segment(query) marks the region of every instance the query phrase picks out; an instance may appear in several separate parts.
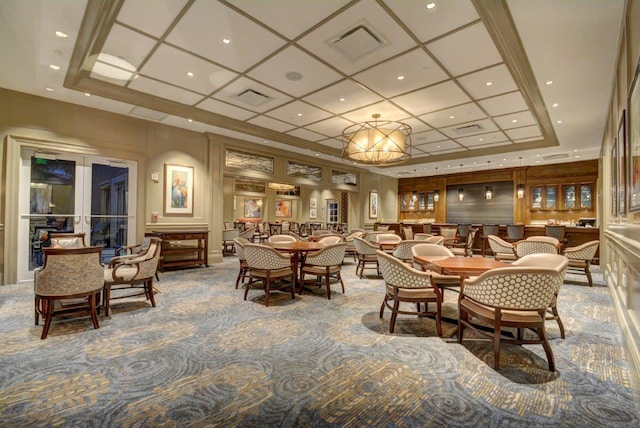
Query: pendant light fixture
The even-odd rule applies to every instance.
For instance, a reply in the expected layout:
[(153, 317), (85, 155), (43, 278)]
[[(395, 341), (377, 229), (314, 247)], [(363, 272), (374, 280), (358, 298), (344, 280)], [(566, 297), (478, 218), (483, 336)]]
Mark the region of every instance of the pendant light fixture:
[[(458, 200), (462, 202), (464, 199), (464, 189), (463, 187), (459, 187), (458, 190)], [(460, 164), (460, 171), (462, 177), (462, 170), (463, 164)]]
[[(434, 196), (433, 198), (434, 202), (438, 202), (439, 200), (439, 193), (440, 195), (439, 189), (435, 189), (434, 192)], [(436, 173), (436, 182), (437, 184), (438, 171), (438, 167), (435, 167)]]
[[(521, 199), (524, 198), (525, 186), (525, 185), (521, 183), (517, 185), (517, 198)], [(521, 156), (519, 157), (520, 163), (520, 169), (519, 173), (521, 174), (522, 164), (522, 158)]]
[(379, 120), (381, 114), (374, 114), (371, 121), (355, 124), (344, 129), (342, 133), (343, 143), (342, 158), (355, 164), (364, 165), (393, 165), (408, 161), (411, 157), (411, 126), (401, 122)]
[(490, 181), (490, 162), (492, 161), (487, 161), (488, 163), (489, 168), (488, 169), (488, 184), (485, 188), (485, 199), (487, 200), (491, 200), (493, 196), (492, 187), (493, 186), (489, 185)]

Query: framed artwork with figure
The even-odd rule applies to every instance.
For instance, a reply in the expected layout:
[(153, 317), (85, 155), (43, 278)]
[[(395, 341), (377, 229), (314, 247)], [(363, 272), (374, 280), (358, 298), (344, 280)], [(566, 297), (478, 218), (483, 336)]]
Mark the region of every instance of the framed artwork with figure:
[(369, 197), (369, 218), (377, 218), (378, 216), (378, 193), (376, 192), (370, 192)]
[(164, 206), (165, 214), (176, 214), (193, 215), (193, 194), (194, 168), (191, 166), (183, 166), (179, 165), (165, 164), (165, 172), (164, 177), (165, 181), (164, 188), (164, 196), (165, 202)]

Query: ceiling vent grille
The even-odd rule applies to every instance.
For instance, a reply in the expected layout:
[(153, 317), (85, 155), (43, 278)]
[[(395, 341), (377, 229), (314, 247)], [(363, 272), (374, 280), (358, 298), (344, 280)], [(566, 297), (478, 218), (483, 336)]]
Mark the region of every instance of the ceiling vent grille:
[(460, 126), (462, 127), (453, 128), (453, 131), (457, 133), (459, 135), (466, 135), (480, 132), (484, 131), (484, 128), (479, 124), (470, 124), (472, 125)]
[(361, 24), (331, 39), (329, 44), (334, 47), (340, 52), (352, 61), (358, 60), (368, 54), (383, 47), (386, 43), (383, 39), (367, 26)]
[(398, 176), (409, 175), (410, 175), (410, 173), (406, 171), (401, 171), (397, 173)]
[(130, 111), (130, 114), (136, 116), (141, 117), (146, 119), (150, 119), (158, 121), (161, 121), (168, 117), (168, 114), (154, 110), (138, 106), (134, 106)]
[(566, 153), (560, 153), (562, 154), (558, 154), (543, 156), (543, 160), (553, 160), (564, 159), (569, 158), (569, 155)]
[(257, 91), (250, 89), (248, 89), (236, 95), (237, 99), (243, 102), (256, 107), (269, 101), (271, 98)]

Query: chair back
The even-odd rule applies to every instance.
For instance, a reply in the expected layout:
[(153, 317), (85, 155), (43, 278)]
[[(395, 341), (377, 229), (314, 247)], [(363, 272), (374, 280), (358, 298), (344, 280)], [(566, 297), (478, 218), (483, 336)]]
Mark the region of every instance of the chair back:
[(60, 297), (78, 295), (84, 293), (101, 290), (104, 285), (104, 269), (100, 261), (101, 253), (103, 248), (99, 246), (91, 247), (77, 247), (43, 248), (45, 256), (44, 265), (41, 270), (36, 270), (34, 274), (34, 293), (39, 296)]
[(254, 229), (245, 229), (247, 230), (239, 231), (238, 237), (246, 239), (252, 241), (255, 233)]
[(465, 240), (471, 230), (471, 224), (459, 224), (458, 227), (457, 233), (461, 240)]
[(362, 236), (364, 232), (360, 230), (356, 230), (348, 235), (349, 236), (345, 237), (345, 242), (352, 243), (354, 237), (362, 237)]
[(297, 241), (303, 241), (307, 242), (310, 240), (306, 238), (301, 236), (294, 232), (290, 231), (289, 232), (289, 236), (291, 236)]
[(313, 234), (313, 232), (314, 232), (321, 229), (322, 227), (322, 223), (316, 222), (310, 222), (309, 224), (308, 222), (308, 227), (311, 233)]
[(280, 223), (269, 223), (269, 234), (272, 235), (277, 235), (282, 234), (282, 224)]
[(231, 223), (226, 221), (224, 222), (223, 223), (223, 228), (225, 229), (229, 229), (231, 228), (230, 224)]
[(291, 224), (288, 222), (282, 222), (282, 233), (288, 233), (290, 229)]
[(222, 231), (222, 240), (225, 242), (232, 241), (240, 236), (240, 231), (237, 229), (226, 229)]
[(51, 248), (73, 248), (86, 247), (85, 238), (85, 233), (50, 233), (49, 236), (51, 240)]
[(454, 253), (448, 248), (441, 245), (426, 243), (420, 243), (412, 247), (412, 256), (442, 256), (455, 257)]
[(440, 234), (443, 238), (448, 239), (455, 238), (457, 233), (457, 228), (447, 227), (441, 227), (440, 230)]
[(394, 232), (384, 231), (369, 231), (371, 232), (367, 232), (362, 235), (363, 239), (364, 239), (370, 242), (377, 242), (377, 235), (382, 234), (387, 234), (392, 233)]
[(498, 236), (499, 234), (499, 225), (493, 224), (486, 224), (482, 226), (482, 235), (485, 239), (486, 238), (490, 235)]
[(412, 226), (406, 226), (408, 227), (403, 227), (404, 239), (407, 240), (413, 240), (414, 238), (413, 230)]
[(432, 237), (427, 237), (424, 241), (424, 243), (434, 244), (442, 246), (444, 246), (444, 244), (445, 238), (441, 236), (430, 236)]
[(355, 247), (356, 253), (364, 255), (369, 255), (376, 254), (378, 247), (370, 242), (357, 236), (353, 238), (353, 242)]
[(245, 244), (245, 255), (247, 263), (250, 269), (267, 270), (274, 270), (286, 268), (291, 268), (291, 261), (289, 257), (268, 246), (257, 244), (249, 244)]
[(566, 248), (564, 254), (570, 261), (573, 260), (591, 261), (594, 258), (599, 246), (599, 240), (593, 240), (580, 245), (579, 246)]
[(363, 233), (364, 235), (365, 231), (364, 229), (354, 228), (349, 230), (349, 234), (353, 234), (357, 232), (361, 232), (362, 235)]
[(423, 226), (423, 233), (430, 234), (432, 234), (432, 227), (431, 223), (424, 223)]
[(526, 239), (526, 240), (531, 241), (543, 242), (547, 242), (557, 246), (561, 243), (560, 242), (557, 238), (550, 236), (531, 236), (527, 238)]
[(563, 225), (545, 225), (545, 235), (547, 236), (556, 238), (557, 240), (561, 242), (564, 240), (566, 227)]
[(558, 254), (557, 246), (550, 242), (541, 241), (533, 240), (522, 240), (515, 245), (516, 255), (520, 258), (530, 254), (546, 253), (551, 254)]
[(318, 238), (317, 242), (321, 243), (324, 245), (333, 245), (344, 241), (341, 235), (327, 234), (329, 235), (323, 235)]
[(428, 233), (415, 233), (413, 239), (423, 241), (432, 236), (434, 236)]
[(507, 238), (510, 240), (520, 240), (524, 238), (524, 225), (520, 225), (510, 224), (511, 225), (507, 225)]
[(556, 254), (532, 254), (525, 256), (512, 263), (512, 266), (525, 267), (541, 267), (555, 270), (560, 275), (556, 278), (555, 285), (555, 293), (557, 293), (564, 282), (564, 280), (569, 263), (568, 259), (562, 255)]
[(319, 236), (332, 234), (334, 233), (330, 230), (326, 229), (317, 229), (312, 232), (312, 236)]
[(269, 236), (268, 240), (270, 243), (281, 242), (295, 242), (296, 238), (290, 235), (276, 234), (277, 235), (273, 235)]
[(378, 231), (383, 232), (389, 231), (389, 225), (374, 225), (374, 231)]
[(402, 239), (401, 237), (395, 234), (384, 233), (382, 234), (377, 234), (376, 237), (376, 242), (380, 244), (391, 244), (400, 242)]
[(434, 288), (434, 292), (439, 295), (439, 290), (432, 285), (429, 273), (420, 271), (410, 266), (389, 254), (378, 250), (376, 253), (381, 273), (386, 284), (390, 286), (405, 288)]
[(328, 245), (316, 252), (308, 254), (305, 260), (305, 264), (317, 266), (341, 266), (343, 261), (347, 244), (343, 242)]
[(416, 240), (403, 240), (397, 245), (392, 253), (393, 256), (403, 261), (407, 262), (413, 260), (413, 255), (412, 248), (416, 245), (424, 243), (424, 241)]
[(244, 238), (242, 238), (238, 237), (233, 240), (234, 242), (235, 249), (236, 255), (240, 261), (246, 260), (246, 256), (244, 254), (244, 248), (247, 243), (250, 243), (250, 241)]
[(515, 254), (515, 250), (514, 245), (506, 241), (495, 235), (488, 235), (487, 238), (491, 249), (494, 254), (504, 253), (511, 254)]

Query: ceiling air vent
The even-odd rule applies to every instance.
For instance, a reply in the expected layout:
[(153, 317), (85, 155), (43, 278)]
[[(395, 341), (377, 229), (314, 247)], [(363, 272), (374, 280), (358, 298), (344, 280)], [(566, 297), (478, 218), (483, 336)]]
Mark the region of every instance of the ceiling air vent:
[(459, 135), (465, 135), (484, 131), (484, 129), (481, 125), (477, 124), (470, 124), (472, 125), (467, 125), (455, 128), (453, 128), (453, 131), (457, 133)]
[(569, 155), (566, 153), (560, 153), (562, 154), (558, 154), (543, 156), (543, 160), (555, 160), (569, 158)]
[(251, 89), (248, 89), (236, 95), (237, 99), (243, 102), (256, 107), (270, 100), (271, 98), (261, 93)]
[(136, 116), (141, 117), (146, 119), (150, 119), (158, 121), (161, 121), (168, 117), (168, 114), (154, 110), (138, 106), (134, 106), (130, 111), (130, 114)]
[(361, 24), (332, 39), (329, 43), (348, 58), (354, 61), (382, 47), (387, 43), (372, 30), (366, 26)]
[(397, 173), (398, 176), (409, 175), (410, 175), (410, 173), (406, 171), (401, 171)]

